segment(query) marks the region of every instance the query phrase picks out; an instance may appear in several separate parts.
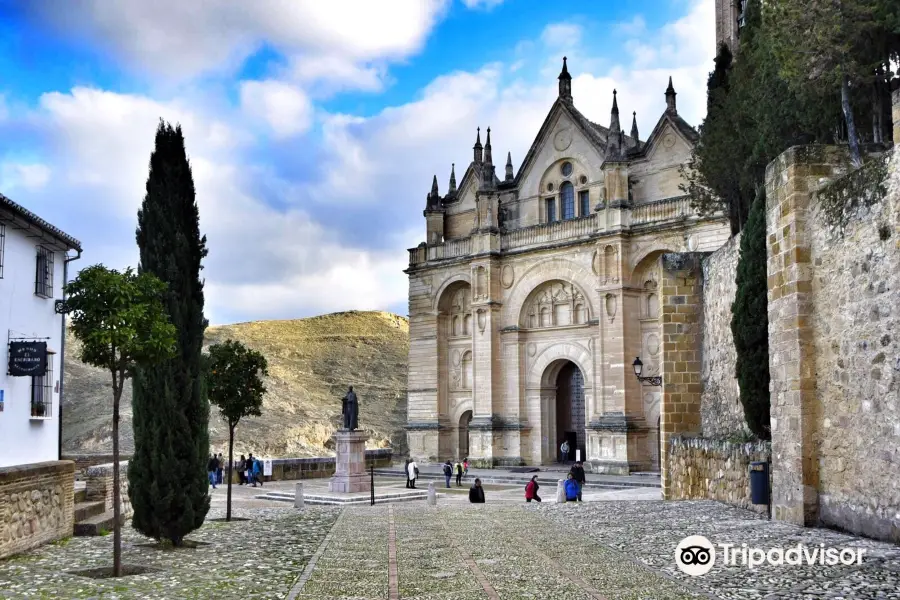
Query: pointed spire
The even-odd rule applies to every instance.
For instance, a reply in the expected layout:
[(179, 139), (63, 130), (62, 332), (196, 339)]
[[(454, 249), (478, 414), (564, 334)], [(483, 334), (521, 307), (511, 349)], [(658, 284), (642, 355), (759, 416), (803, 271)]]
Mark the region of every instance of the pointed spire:
[(630, 136), (636, 141), (639, 139), (638, 134), (638, 129), (636, 121), (636, 110), (633, 113), (633, 119)]
[(622, 133), (619, 118), (619, 111), (617, 101), (617, 90), (613, 91), (614, 98), (611, 113), (611, 118), (608, 136), (607, 135), (606, 154), (607, 158), (613, 159), (619, 156), (621, 147)]
[(672, 77), (670, 75), (669, 79), (668, 86), (665, 93), (667, 107), (667, 111), (672, 113), (677, 114), (676, 101), (676, 93), (674, 89), (672, 81)]
[(559, 85), (559, 97), (564, 100), (570, 102), (572, 101), (571, 76), (568, 71), (567, 66), (567, 57), (563, 57), (563, 66), (559, 76), (558, 75)]
[(439, 193), (437, 179), (436, 175), (434, 175), (430, 193), (426, 197), (426, 211), (440, 210), (441, 205), (441, 199)]
[(438, 183), (436, 173), (433, 177), (432, 187), (431, 189), (431, 193), (434, 197), (439, 195)]
[(492, 154), (490, 134), (491, 130), (488, 126), (487, 131), (486, 145), (484, 149), (485, 153), (484, 161), (489, 164), (492, 164)]
[(512, 159), (511, 158), (511, 152), (508, 152), (507, 160), (505, 170), (505, 181), (511, 181), (514, 179)]
[(482, 148), (480, 137), (480, 127), (477, 127), (477, 133), (476, 142), (473, 147), (474, 153), (474, 162), (481, 163), (483, 159)]
[(457, 191), (457, 185), (455, 173), (455, 163), (452, 163), (448, 194), (455, 194)]

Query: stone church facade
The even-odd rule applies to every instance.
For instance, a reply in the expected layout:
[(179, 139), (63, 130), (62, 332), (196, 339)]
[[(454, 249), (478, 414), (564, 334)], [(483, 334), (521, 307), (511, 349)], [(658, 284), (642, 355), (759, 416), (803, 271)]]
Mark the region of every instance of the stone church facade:
[[(679, 362), (697, 364), (700, 345), (666, 352), (663, 323), (689, 323), (695, 313), (678, 304), (690, 303), (697, 281), (666, 279), (664, 255), (716, 251), (729, 237), (729, 225), (722, 215), (698, 215), (680, 189), (679, 167), (687, 162), (698, 133), (678, 115), (672, 81), (665, 91), (665, 109), (648, 137), (641, 139), (634, 119), (628, 134), (622, 128), (615, 91), (609, 127), (590, 122), (576, 109), (565, 59), (559, 78), (559, 94), (516, 173), (508, 153), (502, 180), (495, 167), (489, 127), (483, 144), (478, 130), (472, 159), (457, 185), (454, 166), (447, 194), (440, 194), (436, 176), (425, 205), (426, 241), (408, 252), (410, 340), (407, 438), (411, 456), (423, 462), (466, 457), (482, 466), (555, 463), (560, 460), (559, 446), (566, 438), (595, 472), (620, 473), (660, 469), (661, 406), (679, 407), (679, 398), (673, 393), (662, 403), (662, 387), (655, 381), (639, 381), (632, 367), (636, 356), (643, 362), (643, 378), (683, 370)], [(700, 383), (687, 374), (677, 383), (693, 394)]]

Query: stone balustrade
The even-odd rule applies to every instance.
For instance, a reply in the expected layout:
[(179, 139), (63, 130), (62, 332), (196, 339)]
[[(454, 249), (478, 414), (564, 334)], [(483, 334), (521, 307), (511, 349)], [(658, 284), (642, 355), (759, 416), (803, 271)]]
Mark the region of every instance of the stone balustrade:
[(69, 461), (50, 461), (46, 462), (0, 468), (0, 558), (23, 552), (46, 543), (71, 536), (74, 522), (74, 464)]
[(668, 470), (671, 475), (670, 493), (669, 500), (710, 499), (762, 513), (767, 511), (766, 505), (753, 505), (750, 501), (749, 468), (751, 462), (768, 460), (771, 454), (769, 442), (736, 443), (705, 438), (675, 435), (670, 439), (668, 451)]
[(652, 223), (658, 223), (678, 219), (685, 219), (698, 216), (691, 206), (690, 198), (687, 196), (682, 196), (638, 205), (631, 209), (631, 225), (634, 226)]
[(597, 230), (597, 216), (595, 212), (585, 217), (556, 221), (518, 229), (502, 234), (501, 239), (501, 250), (509, 250), (561, 241), (573, 240), (594, 234)]

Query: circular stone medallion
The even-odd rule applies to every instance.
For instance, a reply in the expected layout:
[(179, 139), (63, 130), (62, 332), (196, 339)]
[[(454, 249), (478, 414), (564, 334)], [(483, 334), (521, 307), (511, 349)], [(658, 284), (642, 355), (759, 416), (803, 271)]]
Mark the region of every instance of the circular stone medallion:
[(507, 289), (511, 287), (514, 281), (515, 274), (512, 265), (506, 265), (502, 268), (501, 275), (501, 283), (503, 287)]
[(572, 133), (570, 129), (566, 128), (558, 131), (554, 137), (554, 147), (556, 150), (561, 152), (569, 148), (572, 142)]

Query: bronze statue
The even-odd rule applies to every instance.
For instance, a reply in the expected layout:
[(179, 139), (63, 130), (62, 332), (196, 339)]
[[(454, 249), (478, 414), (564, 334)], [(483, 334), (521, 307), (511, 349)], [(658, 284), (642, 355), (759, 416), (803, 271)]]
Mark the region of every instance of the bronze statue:
[(358, 402), (357, 397), (351, 385), (348, 392), (342, 400), (343, 429), (351, 431), (358, 429)]

